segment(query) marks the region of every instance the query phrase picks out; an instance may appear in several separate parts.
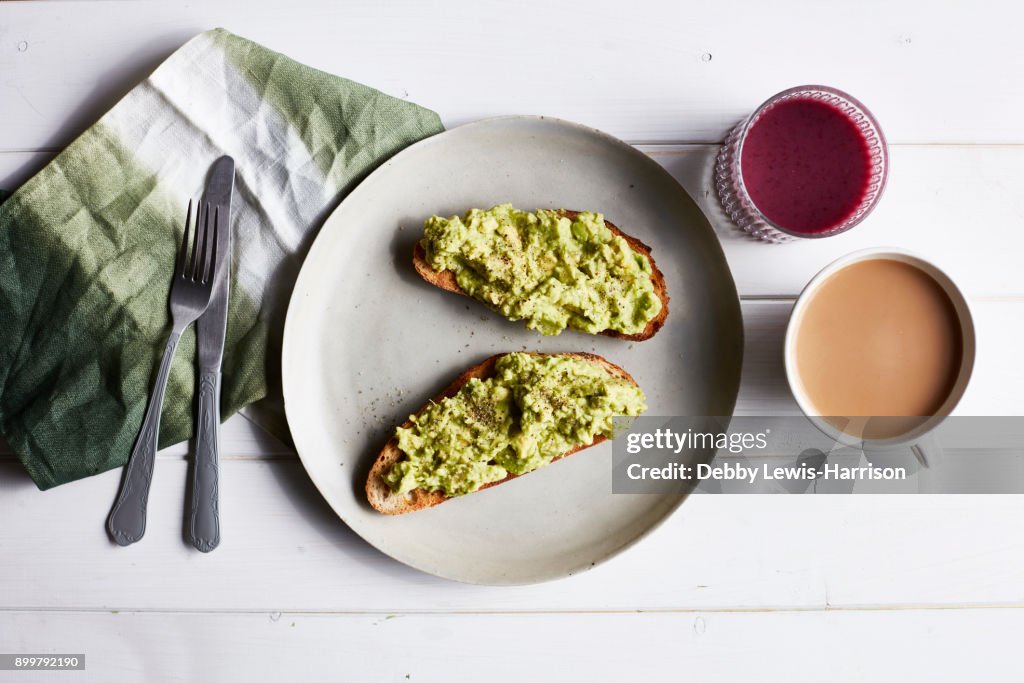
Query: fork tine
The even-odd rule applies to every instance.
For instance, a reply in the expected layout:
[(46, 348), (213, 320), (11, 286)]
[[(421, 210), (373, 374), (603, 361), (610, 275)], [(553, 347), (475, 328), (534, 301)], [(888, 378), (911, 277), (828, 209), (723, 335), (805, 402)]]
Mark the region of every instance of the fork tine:
[(204, 253), (205, 245), (205, 230), (204, 217), (208, 215), (208, 208), (201, 199), (197, 203), (196, 223), (195, 234), (192, 252), (191, 267), (188, 278), (194, 281), (198, 281), (202, 277), (200, 255)]
[(192, 206), (192, 201), (190, 198), (188, 206), (184, 231), (175, 273), (176, 276), (185, 276), (185, 269), (188, 258), (190, 240), (189, 235), (191, 228)]
[(222, 226), (219, 221), (219, 206), (216, 206), (214, 213), (212, 244), (208, 250), (208, 254), (204, 282), (213, 282), (216, 271), (220, 230)]

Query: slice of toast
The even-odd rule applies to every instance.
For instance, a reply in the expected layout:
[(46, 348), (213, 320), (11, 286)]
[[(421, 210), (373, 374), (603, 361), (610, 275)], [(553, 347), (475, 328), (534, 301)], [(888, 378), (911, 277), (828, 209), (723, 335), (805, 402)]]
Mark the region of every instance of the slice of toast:
[[(389, 515), (397, 515), (438, 505), (449, 499), (443, 492), (433, 492), (417, 489), (403, 495), (395, 494), (383, 478), (393, 465), (404, 457), (404, 453), (399, 449), (397, 437), (392, 436), (378, 455), (369, 473), (366, 484), (366, 495), (371, 506), (379, 512)], [(436, 403), (455, 395), (472, 378), (486, 379), (494, 375), (497, 360), (507, 354), (503, 353), (492, 356), (463, 372), (446, 388), (430, 401)], [(622, 378), (638, 387), (636, 381), (623, 369), (600, 356), (588, 353), (548, 354), (534, 353), (530, 355), (552, 355), (569, 356), (597, 364), (613, 376)], [(579, 446), (553, 459), (557, 460), (607, 440), (605, 436), (598, 435), (591, 444)], [(500, 484), (520, 476), (511, 473), (503, 479), (483, 485), (478, 491)], [(401, 426), (406, 429), (413, 425), (408, 419)], [(423, 413), (425, 406), (416, 414)]]
[[(664, 276), (651, 255), (651, 248), (639, 240), (625, 233), (609, 221), (605, 220), (606, 225), (614, 234), (624, 238), (633, 250), (646, 256), (651, 266), (655, 294), (661, 300), (662, 306), (657, 316), (650, 320), (644, 330), (635, 334), (624, 334), (610, 329), (598, 333), (605, 336), (634, 341), (642, 341), (653, 337), (664, 324), (669, 312), (669, 297)], [(458, 284), (455, 273), (447, 270), (441, 271), (434, 270), (426, 260), (426, 252), (418, 240), (413, 251), (413, 264), (418, 274), (429, 283), (447, 291), (468, 296)], [(574, 221), (579, 212), (570, 210), (560, 209), (557, 213)]]

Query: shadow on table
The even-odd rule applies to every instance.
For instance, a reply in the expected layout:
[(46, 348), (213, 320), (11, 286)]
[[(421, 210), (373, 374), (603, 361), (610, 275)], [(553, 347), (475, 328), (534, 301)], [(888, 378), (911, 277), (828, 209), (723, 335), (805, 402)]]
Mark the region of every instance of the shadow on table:
[[(406, 580), (414, 583), (455, 584), (417, 571), (389, 557), (366, 542), (338, 517), (317, 489), (307, 474), (298, 458), (290, 458), (279, 461), (272, 471), (286, 497), (301, 518), (297, 523), (306, 522), (316, 529), (323, 538), (338, 548), (344, 555), (347, 561), (355, 562), (378, 574), (387, 575), (389, 579)], [(339, 565), (339, 570), (344, 571), (344, 565)]]
[[(17, 489), (36, 489), (37, 487), (23, 466), (13, 454), (3, 453), (0, 456), (0, 492), (9, 493)], [(0, 440), (0, 444), (4, 443)]]

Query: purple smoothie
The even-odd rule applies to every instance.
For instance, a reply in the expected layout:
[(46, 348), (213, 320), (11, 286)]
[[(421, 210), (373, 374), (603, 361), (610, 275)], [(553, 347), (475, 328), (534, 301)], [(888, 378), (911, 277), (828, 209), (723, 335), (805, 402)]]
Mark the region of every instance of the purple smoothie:
[(763, 112), (747, 132), (740, 158), (740, 170), (746, 191), (759, 211), (772, 222), (789, 231), (811, 235), (828, 232), (848, 220), (863, 202), (869, 190), (872, 167), (869, 145), (862, 131), (848, 115), (832, 104), (808, 97), (796, 97), (779, 102)]

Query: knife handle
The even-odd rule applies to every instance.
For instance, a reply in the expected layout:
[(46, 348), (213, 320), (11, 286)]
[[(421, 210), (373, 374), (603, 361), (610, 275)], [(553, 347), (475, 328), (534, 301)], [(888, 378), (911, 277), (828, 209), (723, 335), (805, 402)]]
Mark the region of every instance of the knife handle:
[(205, 372), (200, 375), (195, 459), (192, 475), (191, 514), (188, 526), (189, 540), (200, 551), (209, 552), (218, 546), (220, 541), (219, 510), (219, 441), (221, 372)]

